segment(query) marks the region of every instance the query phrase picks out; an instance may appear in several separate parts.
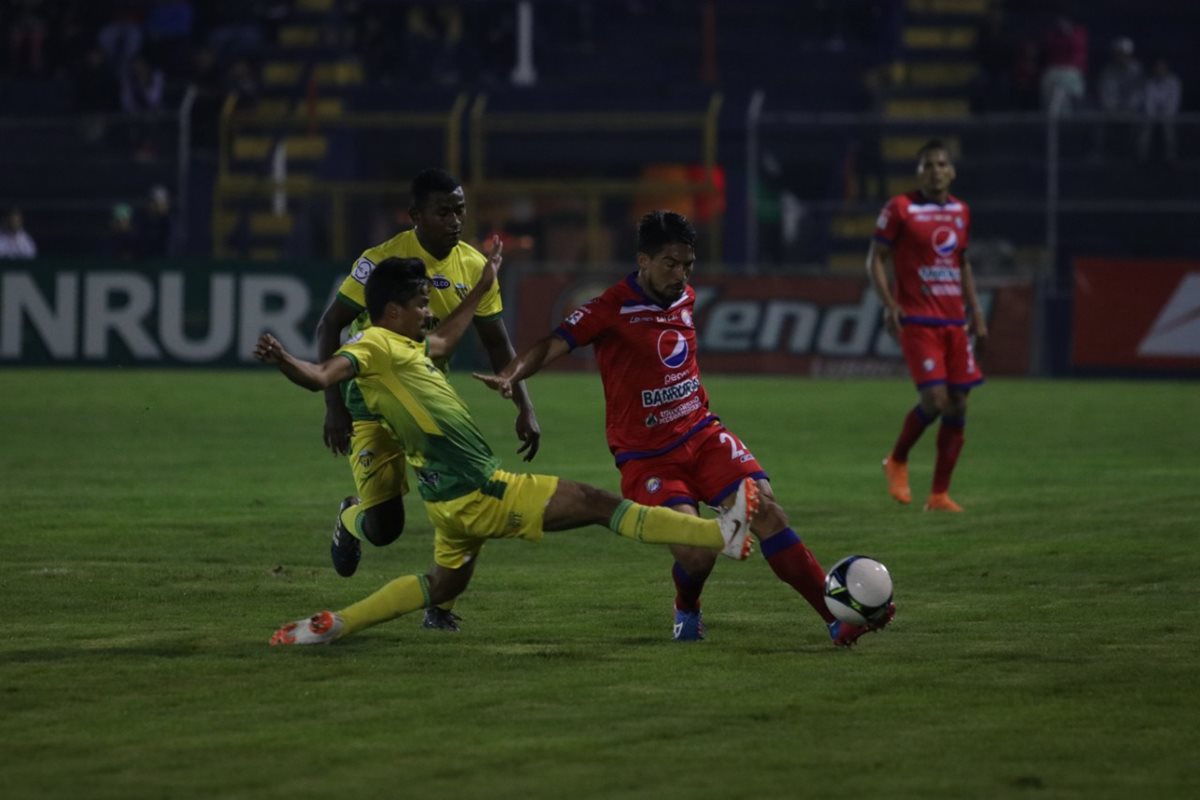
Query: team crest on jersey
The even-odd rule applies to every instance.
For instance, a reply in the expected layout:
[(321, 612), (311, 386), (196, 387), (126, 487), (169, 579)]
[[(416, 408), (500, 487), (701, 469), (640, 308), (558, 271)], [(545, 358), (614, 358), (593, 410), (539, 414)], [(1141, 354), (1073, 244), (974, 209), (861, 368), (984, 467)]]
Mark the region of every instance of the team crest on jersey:
[(346, 340), (344, 344), (347, 345), (353, 344), (359, 341), (364, 337), (365, 331), (361, 331), (351, 336)]
[(687, 309), (683, 309), (681, 313), (681, 319), (684, 325), (690, 328), (693, 327), (693, 317), (691, 311)]
[(931, 237), (931, 242), (934, 250), (940, 257), (948, 257), (952, 255), (958, 247), (958, 237), (956, 232), (951, 228), (943, 226), (935, 229)]
[(955, 224), (957, 228), (961, 230), (964, 226), (962, 217), (955, 217)]
[(357, 453), (357, 460), (361, 467), (366, 469), (370, 467), (376, 454), (372, 451), (365, 449)]
[(679, 369), (687, 360), (689, 353), (688, 341), (680, 332), (673, 330), (668, 330), (661, 333), (658, 340), (658, 354), (661, 362), (670, 369)]
[(446, 276), (439, 274), (435, 274), (430, 279), (434, 288), (442, 290), (450, 288), (451, 282)]
[(376, 266), (373, 262), (363, 256), (355, 264), (351, 274), (356, 281), (365, 286), (369, 277)]
[(922, 366), (925, 372), (931, 372), (935, 369), (935, 364), (934, 360), (930, 358), (927, 358), (923, 360)]
[(662, 484), (660, 479), (656, 477), (651, 477), (646, 480), (645, 485), (647, 491), (652, 494), (658, 492)]

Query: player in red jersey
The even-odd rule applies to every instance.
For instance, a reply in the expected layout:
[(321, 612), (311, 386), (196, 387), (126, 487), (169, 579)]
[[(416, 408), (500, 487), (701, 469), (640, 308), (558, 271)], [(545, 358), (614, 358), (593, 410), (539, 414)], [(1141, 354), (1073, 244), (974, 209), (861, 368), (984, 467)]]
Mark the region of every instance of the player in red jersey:
[[(753, 478), (759, 486), (763, 509), (750, 525), (772, 570), (806, 599), (826, 623), (836, 646), (849, 646), (871, 628), (837, 622), (824, 604), (824, 570), (790, 526), (784, 511), (774, 501), (767, 473), (742, 441), (711, 412), (696, 360), (696, 332), (693, 322), (694, 290), (688, 285), (695, 263), (695, 230), (684, 216), (668, 211), (655, 211), (642, 218), (638, 231), (637, 270), (570, 314), (553, 332), (525, 350), (496, 375), (475, 375), (507, 398), (515, 385), (575, 348), (593, 345), (606, 397), (606, 436), (622, 478), (623, 497), (650, 506), (668, 506), (684, 514), (698, 516), (698, 505), (728, 506), (743, 478)], [(682, 641), (704, 638), (699, 596), (716, 560), (701, 548), (672, 547), (676, 589), (674, 638)]]
[[(903, 505), (912, 501), (906, 468), (910, 449), (934, 420), (941, 417), (934, 474), (926, 510), (959, 512), (963, 510), (948, 494), (952, 473), (963, 445), (968, 392), (985, 380), (974, 355), (970, 332), (981, 344), (988, 334), (967, 253), (971, 222), (968, 206), (948, 192), (956, 174), (947, 146), (936, 139), (925, 144), (917, 153), (918, 190), (891, 198), (880, 214), (868, 257), (868, 273), (882, 303), (884, 322), (889, 333), (898, 339), (921, 400), (907, 415), (893, 450), (882, 462), (890, 494)], [(894, 265), (896, 294), (890, 290), (887, 272), (888, 261)]]

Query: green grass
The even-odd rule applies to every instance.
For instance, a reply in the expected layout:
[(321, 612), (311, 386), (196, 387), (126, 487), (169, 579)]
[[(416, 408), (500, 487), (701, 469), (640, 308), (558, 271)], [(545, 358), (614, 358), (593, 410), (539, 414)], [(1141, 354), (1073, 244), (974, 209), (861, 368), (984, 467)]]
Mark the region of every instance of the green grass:
[[(969, 513), (932, 516), (887, 498), (878, 465), (914, 396), (900, 381), (826, 382), (709, 377), (716, 410), (766, 465), (793, 524), (825, 565), (853, 551), (873, 554), (892, 568), (900, 611), (893, 627), (849, 652), (834, 651), (818, 618), (762, 561), (720, 564), (704, 596), (709, 640), (696, 646), (670, 643), (670, 556), (596, 529), (548, 536), (546, 543), (497, 542), (486, 548), (475, 582), (457, 606), (466, 628), (457, 636), (420, 630), (416, 616), (395, 621), (328, 648), (278, 651), (265, 645), (275, 625), (326, 606), (339, 607), (430, 561), (430, 528), (416, 502), (404, 537), (388, 549), (369, 549), (355, 578), (339, 579), (328, 565), (328, 535), (337, 502), (351, 490), (348, 469), (321, 449), (321, 402), (271, 372), (6, 371), (0, 381), (1, 584), (6, 614), (0, 645), (0, 791), (9, 798), (308, 797), (586, 798), (1005, 797), (1107, 798), (1196, 796), (1200, 574), (1200, 395), (1195, 384), (993, 381), (973, 395), (968, 437), (953, 492)], [(603, 444), (603, 405), (595, 376), (540, 376), (533, 385), (545, 438), (536, 468), (616, 489), (616, 474)], [(459, 375), (456, 380), (508, 467), (516, 466), (511, 408)], [(922, 501), (931, 469), (934, 436), (927, 435), (912, 454), (914, 492)]]

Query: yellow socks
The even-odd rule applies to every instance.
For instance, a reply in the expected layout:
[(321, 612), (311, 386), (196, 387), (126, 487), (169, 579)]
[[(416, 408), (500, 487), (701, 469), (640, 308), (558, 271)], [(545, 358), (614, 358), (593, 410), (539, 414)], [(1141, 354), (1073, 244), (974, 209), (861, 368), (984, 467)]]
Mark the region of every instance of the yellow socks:
[(336, 613), (344, 620), (345, 626), (339, 638), (425, 607), (429, 605), (429, 590), (427, 578), (423, 575), (407, 575), (392, 581), (371, 595)]
[(621, 536), (645, 543), (690, 545), (718, 549), (724, 547), (724, 540), (717, 522), (677, 512), (665, 507), (648, 507), (624, 499), (609, 520), (608, 527)]

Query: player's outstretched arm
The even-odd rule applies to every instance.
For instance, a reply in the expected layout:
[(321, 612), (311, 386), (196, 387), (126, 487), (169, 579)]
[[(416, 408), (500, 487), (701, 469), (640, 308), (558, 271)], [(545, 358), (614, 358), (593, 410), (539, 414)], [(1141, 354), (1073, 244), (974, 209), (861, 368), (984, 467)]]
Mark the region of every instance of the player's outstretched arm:
[(473, 372), (473, 376), (492, 389), (498, 391), (502, 396), (511, 398), (516, 384), (535, 374), (545, 366), (569, 352), (571, 347), (557, 334), (552, 333), (544, 337), (511, 361), (496, 375), (487, 375)]
[[(325, 445), (336, 455), (346, 455), (349, 451), (350, 434), (353, 422), (340, 392), (335, 385), (325, 390), (325, 402), (326, 410), (323, 433)], [(340, 345), (341, 333), (354, 319), (358, 313), (353, 307), (335, 297), (322, 314), (316, 329), (317, 351), (318, 360), (322, 362), (330, 358)]]
[[(516, 434), (522, 443), (517, 452), (524, 455), (524, 461), (531, 461), (537, 454), (540, 444), (541, 431), (527, 386), (523, 381), (512, 384), (511, 398), (518, 408), (518, 413), (515, 426)], [(500, 372), (516, 355), (506, 328), (502, 319), (496, 318), (487, 321), (475, 320), (475, 326), (486, 351), (489, 362), (494, 372)]]
[(502, 260), (502, 243), (498, 235), (492, 238), (492, 251), (477, 283), (463, 299), (460, 304), (429, 333), (427, 339), (429, 356), (436, 359), (447, 356), (452, 353), (468, 327), (480, 302), (496, 281)]
[(273, 335), (268, 333), (262, 335), (258, 341), (254, 354), (257, 359), (266, 363), (277, 365), (281, 373), (295, 384), (312, 391), (319, 391), (338, 384), (354, 376), (354, 366), (347, 358), (335, 357), (318, 364), (301, 360), (291, 355)]
[(893, 297), (888, 283), (888, 266), (891, 260), (891, 248), (879, 240), (872, 240), (868, 254), (867, 263), (867, 272), (871, 282), (883, 307), (883, 321), (888, 332), (895, 338), (899, 338), (901, 309)]

